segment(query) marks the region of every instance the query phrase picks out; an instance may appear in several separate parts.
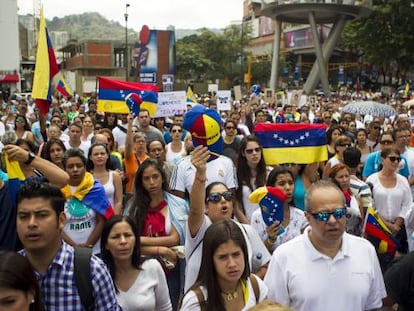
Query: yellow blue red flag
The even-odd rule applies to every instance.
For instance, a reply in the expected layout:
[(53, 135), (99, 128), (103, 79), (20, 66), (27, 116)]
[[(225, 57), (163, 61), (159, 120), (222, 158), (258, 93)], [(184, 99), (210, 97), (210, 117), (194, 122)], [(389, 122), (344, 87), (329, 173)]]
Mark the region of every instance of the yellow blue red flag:
[(187, 94), (186, 92), (187, 97), (187, 101), (188, 103), (197, 104), (198, 102), (194, 95), (194, 94), (190, 86), (188, 86), (187, 89)]
[(324, 124), (305, 124), (273, 123), (259, 123), (254, 127), (254, 132), (262, 145), (264, 158), (267, 165), (276, 165), (286, 163), (293, 163), (304, 164), (318, 162), (327, 160), (328, 156), (326, 142), (326, 130), (327, 126)]
[(32, 95), (39, 109), (42, 114), (47, 114), (52, 100), (52, 79), (59, 71), (51, 41), (48, 32), (46, 22), (43, 15), (43, 8), (40, 14), (40, 21), (38, 45), (37, 46), (36, 61), (32, 91)]
[(141, 109), (147, 109), (151, 116), (155, 116), (157, 110), (158, 98), (158, 89), (155, 85), (142, 83), (121, 81), (103, 77), (97, 77), (98, 81), (98, 103), (97, 110), (102, 112), (121, 113), (129, 113), (130, 109), (125, 101), (130, 93), (136, 93), (143, 101), (139, 104)]
[(372, 207), (368, 207), (367, 214), (364, 228), (364, 232), (366, 237), (374, 246), (379, 254), (388, 254), (393, 257), (396, 251), (400, 245), (399, 241), (393, 236), (389, 228), (385, 224), (382, 219), (378, 216), (377, 211)]
[(408, 97), (409, 89), (410, 87), (408, 82), (407, 81), (403, 96), (403, 98), (407, 98)]
[(65, 80), (61, 74), (60, 77), (60, 78), (56, 86), (56, 90), (60, 93), (66, 98), (67, 98), (74, 95), (73, 94), (70, 88), (67, 84)]

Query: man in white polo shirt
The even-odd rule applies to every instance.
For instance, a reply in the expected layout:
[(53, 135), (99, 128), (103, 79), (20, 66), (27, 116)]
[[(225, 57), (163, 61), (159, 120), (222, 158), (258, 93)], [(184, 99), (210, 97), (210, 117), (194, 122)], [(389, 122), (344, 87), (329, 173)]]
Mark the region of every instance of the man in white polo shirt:
[(382, 298), (386, 297), (386, 292), (380, 267), (374, 247), (366, 240), (346, 233), (346, 211), (344, 195), (335, 185), (327, 181), (319, 181), (310, 187), (305, 198), (305, 215), (309, 223), (303, 234), (277, 248), (273, 254), (264, 281), (269, 289), (268, 298), (277, 302), (291, 306), (294, 310), (299, 311), (317, 310), (356, 311), (379, 309), (382, 305)]

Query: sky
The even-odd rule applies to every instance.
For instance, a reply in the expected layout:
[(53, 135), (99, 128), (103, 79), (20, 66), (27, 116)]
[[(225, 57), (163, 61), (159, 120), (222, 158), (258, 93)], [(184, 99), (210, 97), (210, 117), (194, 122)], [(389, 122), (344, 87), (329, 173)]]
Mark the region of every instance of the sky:
[(86, 12), (97, 12), (110, 20), (118, 21), (121, 25), (125, 25), (125, 20), (124, 16), (126, 9), (126, 3), (130, 5), (127, 10), (128, 14), (128, 28), (132, 28), (137, 31), (141, 30), (142, 25), (147, 25), (152, 29), (164, 30), (167, 26), (172, 25), (180, 29), (196, 29), (204, 27), (211, 28), (223, 28), (235, 22), (240, 22), (243, 14), (243, 0), (128, 0), (21, 0), (17, 0), (20, 15), (33, 14), (33, 2), (40, 3), (43, 5), (44, 15), (46, 19), (51, 20), (54, 16), (61, 17), (73, 14), (80, 14)]

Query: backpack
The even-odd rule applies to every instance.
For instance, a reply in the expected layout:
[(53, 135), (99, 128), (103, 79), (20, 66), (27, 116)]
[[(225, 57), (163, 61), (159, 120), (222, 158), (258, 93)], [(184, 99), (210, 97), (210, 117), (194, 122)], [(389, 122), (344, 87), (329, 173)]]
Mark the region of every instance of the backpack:
[[(200, 308), (201, 311), (206, 311), (206, 302), (203, 294), (200, 288), (201, 287), (197, 287), (194, 291), (198, 300)], [(256, 305), (259, 301), (260, 295), (260, 291), (259, 287), (258, 282), (255, 276), (250, 275), (249, 278), (253, 288), (256, 300)]]
[(90, 270), (90, 262), (92, 254), (92, 249), (88, 248), (80, 247), (76, 247), (74, 250), (74, 275), (77, 288), (80, 299), (83, 306), (86, 311), (94, 311), (94, 303), (93, 288)]

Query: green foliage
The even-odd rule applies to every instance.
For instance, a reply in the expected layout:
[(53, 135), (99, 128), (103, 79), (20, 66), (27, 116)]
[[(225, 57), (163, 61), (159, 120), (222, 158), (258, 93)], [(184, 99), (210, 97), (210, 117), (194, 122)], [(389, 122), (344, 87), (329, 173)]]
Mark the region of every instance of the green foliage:
[(379, 68), (381, 74), (386, 75), (393, 74), (393, 75), (404, 79), (406, 73), (414, 68), (414, 53), (412, 53), (414, 46), (414, 9), (411, 5), (412, 0), (373, 0), (373, 12), (365, 19), (353, 22), (347, 23), (342, 38), (342, 45), (349, 51), (362, 57), (365, 62), (369, 62)]
[(178, 78), (197, 81), (224, 78), (230, 81), (240, 78), (242, 59), (245, 55), (242, 48), (247, 44), (250, 32), (248, 29), (243, 29), (243, 33), (238, 25), (232, 25), (217, 33), (207, 29), (200, 29), (198, 34), (185, 37), (177, 41), (176, 50), (176, 64), (177, 62), (176, 73)]
[[(61, 18), (55, 17), (50, 21), (47, 21), (49, 31), (68, 31), (71, 39), (84, 40), (101, 40), (104, 38), (111, 40), (125, 40), (125, 25), (121, 25), (119, 22), (109, 21), (104, 17), (98, 13), (84, 13), (77, 15), (69, 15)], [(137, 40), (138, 33), (131, 29), (128, 29), (128, 36), (129, 40)]]

